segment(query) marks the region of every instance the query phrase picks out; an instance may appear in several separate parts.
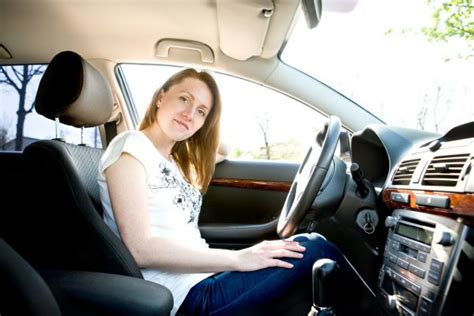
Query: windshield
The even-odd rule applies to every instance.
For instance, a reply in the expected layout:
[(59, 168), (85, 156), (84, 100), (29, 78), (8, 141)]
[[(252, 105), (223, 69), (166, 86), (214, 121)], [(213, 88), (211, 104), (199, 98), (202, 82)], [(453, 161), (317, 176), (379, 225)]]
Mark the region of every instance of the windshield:
[[(303, 13), (299, 17), (281, 57), (284, 62), (310, 75), (337, 90), (389, 124), (443, 133), (456, 125), (474, 120), (474, 21), (472, 17), (472, 5), (465, 1), (460, 1), (447, 7), (435, 1), (390, 0), (323, 0), (323, 10), (321, 20), (316, 28), (311, 30), (307, 28)], [(461, 27), (448, 29), (445, 25), (448, 17), (458, 13)], [(469, 11), (463, 13), (463, 7), (470, 7)], [(435, 28), (438, 15), (439, 27)], [(336, 8), (337, 1), (343, 6)], [(459, 6), (458, 11), (454, 11), (454, 6)]]

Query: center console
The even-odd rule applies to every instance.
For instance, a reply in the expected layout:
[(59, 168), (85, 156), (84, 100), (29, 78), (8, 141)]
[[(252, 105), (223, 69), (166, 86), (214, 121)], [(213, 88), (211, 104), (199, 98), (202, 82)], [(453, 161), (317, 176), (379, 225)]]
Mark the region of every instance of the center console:
[(387, 314), (392, 315), (440, 315), (447, 302), (448, 293), (462, 277), (462, 271), (459, 270), (460, 258), (472, 254), (472, 246), (465, 239), (472, 234), (472, 229), (462, 223), (449, 218), (430, 214), (398, 209), (393, 212), (392, 216), (387, 217), (385, 224), (389, 229), (385, 248), (383, 265), (379, 274), (377, 294)]

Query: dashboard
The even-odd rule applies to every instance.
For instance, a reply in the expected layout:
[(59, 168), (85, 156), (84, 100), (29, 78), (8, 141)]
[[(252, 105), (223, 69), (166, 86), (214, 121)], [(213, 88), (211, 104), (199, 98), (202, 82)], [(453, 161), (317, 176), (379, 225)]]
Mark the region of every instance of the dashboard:
[(352, 153), (352, 161), (357, 162), (360, 166), (368, 180), (377, 188), (382, 188), (386, 183), (391, 173), (411, 149), (431, 141), (439, 137), (438, 134), (399, 127), (394, 127), (378, 124), (368, 126), (363, 130), (354, 134), (351, 141)]
[(474, 121), (455, 127), (443, 136), (425, 132), (379, 125), (369, 126), (352, 137), (352, 159), (359, 164), (367, 179), (372, 182), (384, 207), (389, 213), (385, 220), (387, 231), (383, 262), (379, 272), (376, 294), (386, 315), (473, 315), (473, 303), (462, 299), (468, 293), (473, 293), (474, 287)]

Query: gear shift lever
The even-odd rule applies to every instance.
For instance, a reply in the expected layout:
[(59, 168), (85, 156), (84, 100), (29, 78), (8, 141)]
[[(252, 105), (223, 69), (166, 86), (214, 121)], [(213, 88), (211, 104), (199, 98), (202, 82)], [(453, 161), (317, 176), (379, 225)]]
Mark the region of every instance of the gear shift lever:
[(314, 263), (312, 272), (313, 280), (313, 305), (308, 315), (309, 316), (333, 316), (335, 313), (332, 306), (336, 300), (336, 293), (338, 285), (338, 275), (339, 267), (335, 261), (326, 258), (324, 259), (319, 259)]

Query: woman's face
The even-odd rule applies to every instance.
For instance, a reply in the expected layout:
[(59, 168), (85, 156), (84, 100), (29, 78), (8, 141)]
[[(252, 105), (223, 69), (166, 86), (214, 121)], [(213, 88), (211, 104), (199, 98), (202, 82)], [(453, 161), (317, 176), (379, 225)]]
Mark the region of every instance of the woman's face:
[(212, 106), (212, 95), (208, 87), (203, 81), (193, 78), (186, 78), (181, 82), (172, 86), (165, 92), (161, 92), (156, 105), (159, 107), (157, 114), (157, 121), (161, 129), (167, 137), (176, 142), (185, 140), (189, 138), (203, 126)]

